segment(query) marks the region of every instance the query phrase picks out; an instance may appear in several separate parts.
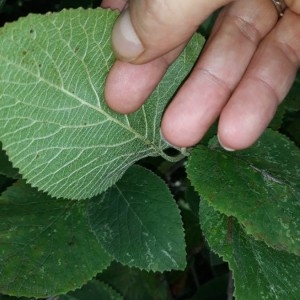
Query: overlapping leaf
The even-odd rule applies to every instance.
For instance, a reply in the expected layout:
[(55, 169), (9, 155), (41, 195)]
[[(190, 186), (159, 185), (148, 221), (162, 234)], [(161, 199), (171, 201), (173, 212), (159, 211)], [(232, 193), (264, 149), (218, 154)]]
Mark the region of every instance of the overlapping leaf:
[(166, 279), (164, 275), (160, 273), (148, 272), (144, 271), (134, 268), (127, 267), (113, 261), (109, 268), (97, 276), (98, 278), (111, 286), (119, 292), (125, 299), (136, 300), (154, 300), (164, 300), (169, 298), (168, 291), (169, 288), (167, 284)]
[(184, 269), (186, 261), (185, 256), (183, 227), (178, 208), (171, 194), (166, 185), (161, 179), (151, 172), (139, 166), (132, 166), (117, 183), (99, 196), (89, 201), (89, 216), (91, 227), (105, 249), (109, 253), (118, 261), (129, 266), (133, 266), (142, 269), (156, 271), (164, 271), (174, 269)]
[(229, 262), (230, 267), (233, 272), (235, 283), (235, 295), (237, 300), (243, 300), (264, 299), (268, 300), (287, 299), (298, 299), (300, 294), (300, 275), (299, 271), (300, 265), (300, 259), (297, 255), (289, 254), (284, 251), (278, 251), (268, 246), (263, 242), (257, 241), (247, 234), (234, 218), (223, 215), (218, 212), (208, 205), (208, 202), (202, 199), (200, 203), (200, 220), (202, 229), (211, 249), (223, 257), (224, 260)]
[(199, 194), (219, 211), (227, 215), (236, 217), (240, 223), (244, 225), (246, 232), (253, 235), (256, 239), (263, 240), (269, 245), (279, 250), (285, 250), (300, 255), (300, 150), (285, 137), (268, 129), (260, 140), (254, 146), (247, 150), (235, 152), (225, 152), (218, 144), (217, 139), (212, 140), (209, 148), (201, 146), (193, 150), (189, 160), (187, 169), (188, 175)]
[(86, 212), (86, 202), (55, 200), (42, 193), (38, 192), (21, 181), (4, 192), (0, 199), (0, 246), (0, 292), (6, 294), (31, 297), (42, 297), (64, 293), (70, 290), (80, 287), (98, 273), (107, 267), (111, 261), (110, 255), (106, 254), (94, 235), (90, 232)]
[(66, 295), (62, 295), (57, 298), (57, 300), (92, 300), (97, 299), (102, 300), (123, 300), (124, 298), (120, 295), (112, 288), (108, 285), (102, 282), (94, 280), (92, 280), (85, 285), (79, 290), (77, 290), (73, 292), (71, 292)]
[(191, 69), (204, 41), (199, 35), (195, 36), (181, 56), (171, 67), (146, 104), (137, 112), (131, 115), (120, 115), (113, 112), (106, 106), (103, 97), (104, 83), (109, 70), (114, 61), (110, 44), (110, 37), (113, 24), (117, 16), (116, 12), (101, 9), (89, 10), (68, 10), (43, 16), (39, 15), (31, 15), (1, 29), (0, 64), (0, 139), (11, 160), (28, 182), (53, 196), (76, 199), (89, 198), (103, 191), (116, 182), (130, 165), (141, 158), (151, 155), (156, 156), (162, 154), (167, 145), (160, 137), (159, 130), (160, 121), (164, 108), (182, 81)]

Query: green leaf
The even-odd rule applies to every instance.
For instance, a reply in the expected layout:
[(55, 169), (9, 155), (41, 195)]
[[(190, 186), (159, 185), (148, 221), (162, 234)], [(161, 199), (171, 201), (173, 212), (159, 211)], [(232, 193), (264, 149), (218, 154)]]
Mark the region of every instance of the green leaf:
[(94, 280), (92, 280), (85, 285), (79, 290), (77, 290), (66, 295), (59, 296), (57, 300), (92, 300), (97, 299), (102, 300), (120, 300), (124, 299), (124, 298), (108, 285), (102, 282)]
[(232, 269), (235, 282), (235, 296), (237, 300), (242, 300), (265, 299), (271, 300), (280, 299), (299, 299), (300, 291), (300, 274), (299, 270), (300, 266), (300, 257), (282, 251), (278, 251), (268, 246), (262, 242), (254, 240), (251, 236), (246, 234), (242, 227), (231, 217), (227, 217), (221, 214), (208, 205), (208, 202), (202, 199), (200, 203), (200, 218), (201, 226), (210, 247), (227, 261)]
[(163, 275), (159, 273), (148, 272), (139, 270), (135, 268), (130, 268), (126, 266), (123, 266), (119, 263), (113, 262), (107, 270), (98, 275), (99, 279), (105, 282), (121, 293), (125, 299), (132, 300), (165, 300), (170, 298), (168, 294), (169, 288)]
[(4, 192), (0, 199), (0, 220), (0, 292), (10, 295), (32, 297), (43, 297), (65, 293), (70, 290), (80, 287), (98, 273), (107, 267), (111, 261), (110, 256), (104, 251), (92, 232), (90, 233), (86, 210), (86, 202), (59, 200), (52, 199), (48, 196), (35, 190), (21, 181)]
[(174, 269), (184, 269), (186, 262), (185, 257), (183, 225), (180, 216), (179, 210), (166, 184), (157, 176), (151, 172), (139, 166), (132, 166), (124, 175), (119, 182), (102, 194), (89, 201), (89, 215), (91, 227), (107, 252), (111, 254), (116, 260), (124, 264), (142, 269), (156, 271), (164, 271)]
[(267, 130), (258, 142), (251, 148), (243, 151), (231, 152), (224, 151), (219, 145), (216, 138), (211, 143), (209, 148), (201, 146), (193, 150), (188, 162), (187, 170), (189, 178), (201, 197), (209, 201), (214, 208), (228, 216), (235, 216), (244, 227), (247, 233), (251, 234), (257, 239), (265, 241), (268, 245), (280, 250), (285, 250), (300, 255), (300, 164), (300, 150), (284, 136), (270, 130)]
[(43, 15), (31, 15), (0, 29), (1, 40), (0, 53), (0, 139), (12, 162), (29, 183), (53, 196), (74, 199), (89, 198), (104, 191), (118, 180), (130, 165), (143, 157), (164, 155), (163, 150), (168, 147), (161, 137), (159, 131), (161, 116), (166, 105), (192, 67), (202, 47), (204, 41), (198, 34), (193, 38), (186, 49), (169, 70), (147, 102), (138, 112), (128, 115), (121, 115), (113, 112), (106, 106), (103, 95), (105, 80), (114, 60), (110, 44), (110, 34), (117, 16), (116, 12), (100, 9), (88, 10), (78, 9)]
[(194, 253), (197, 248), (203, 244), (202, 235), (199, 224), (199, 197), (198, 193), (194, 191), (193, 186), (192, 188), (189, 184), (186, 188), (184, 195), (184, 200), (180, 200), (179, 203), (181, 211), (181, 214), (184, 226), (185, 233), (186, 249), (188, 254)]

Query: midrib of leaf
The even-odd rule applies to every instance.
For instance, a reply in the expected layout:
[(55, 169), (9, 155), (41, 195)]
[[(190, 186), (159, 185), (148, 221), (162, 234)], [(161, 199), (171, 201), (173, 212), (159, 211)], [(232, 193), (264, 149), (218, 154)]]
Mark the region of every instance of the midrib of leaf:
[[(4, 73), (2, 81), (4, 103), (1, 109), (1, 139), (5, 150), (14, 164), (30, 184), (57, 197), (76, 199), (89, 198), (103, 191), (116, 182), (131, 164), (147, 156), (161, 156), (168, 160), (181, 159), (169, 157), (164, 151), (169, 145), (160, 137), (159, 124), (164, 108), (192, 66), (203, 40), (200, 36), (194, 36), (181, 57), (170, 67), (166, 76), (157, 87), (147, 103), (135, 114), (121, 115), (109, 110), (104, 101), (103, 92), (106, 76), (114, 62), (109, 42), (111, 30), (118, 14), (111, 10), (69, 10), (44, 16), (32, 15), (13, 24), (9, 24), (1, 30), (5, 44), (1, 47), (0, 66)], [(112, 162), (113, 157), (120, 158)], [(71, 163), (77, 158), (76, 163)]]
[[(7, 63), (9, 63), (17, 68), (19, 68), (36, 78), (36, 79), (45, 83), (51, 87), (59, 90), (72, 98), (82, 104), (102, 114), (110, 121), (114, 122), (114, 123), (130, 132), (137, 138), (143, 141), (147, 145), (151, 145), (151, 148), (155, 150), (159, 154), (164, 157), (168, 157), (154, 142), (148, 139), (135, 130), (133, 128), (114, 118), (102, 109), (101, 110), (101, 106), (97, 107), (82, 99), (75, 94), (69, 91), (62, 87), (60, 87), (50, 82), (44, 78), (37, 75), (37, 74), (30, 71), (22, 66), (16, 64), (7, 59), (3, 59)], [(145, 119), (146, 129), (147, 127), (146, 134), (148, 131), (148, 125), (146, 117)], [(94, 92), (95, 90), (94, 85), (89, 81)], [(99, 95), (95, 92), (99, 104)], [(142, 106), (144, 116), (145, 117), (144, 105)], [(70, 126), (71, 129), (77, 126)], [(82, 62), (86, 68), (86, 64), (82, 61)], [(60, 126), (66, 128), (69, 126)], [(127, 118), (127, 116), (125, 113), (124, 117)], [(90, 79), (90, 76), (87, 77)]]
[[(89, 73), (88, 68), (84, 60), (85, 54), (81, 58), (76, 54), (68, 41), (63, 38), (59, 29), (54, 22), (51, 22), (60, 36), (60, 40), (65, 44), (74, 57), (79, 59), (86, 72), (87, 78), (93, 91), (99, 105), (99, 108), (82, 99), (75, 94), (69, 91), (63, 87), (64, 80), (61, 78), (61, 74), (58, 67), (53, 58), (44, 48), (39, 48), (50, 60), (56, 68), (57, 73), (60, 78), (60, 82), (62, 83), (62, 87), (56, 85), (50, 82), (44, 78), (22, 66), (15, 63), (2, 57), (5, 62), (10, 64), (33, 76), (39, 81), (41, 81), (45, 83), (49, 86), (58, 90), (59, 90), (80, 103), (100, 113), (105, 116), (107, 120), (111, 121), (121, 127), (130, 132), (137, 138), (144, 142), (147, 145), (151, 145), (151, 148), (157, 153), (163, 156), (166, 156), (161, 149), (153, 142), (147, 138), (148, 126), (147, 120), (144, 109), (144, 106), (142, 106), (146, 127), (146, 136), (142, 135), (131, 127), (130, 127), (128, 122), (128, 126), (122, 122), (117, 119), (113, 118), (110, 114), (106, 113), (101, 107), (99, 96), (95, 89), (95, 87), (91, 80), (91, 77)], [(103, 57), (106, 57), (103, 53), (103, 46), (98, 48)], [(80, 24), (81, 29), (85, 29), (84, 24)], [(104, 64), (108, 72), (109, 70), (108, 65)], [(107, 58), (107, 62), (109, 59), (112, 55), (112, 54)], [(127, 121), (128, 121), (127, 115), (124, 115)], [(69, 126), (62, 126), (63, 128), (67, 128)], [(107, 27), (107, 23), (105, 23), (105, 27)], [(87, 34), (86, 36), (87, 40), (88, 38)], [(74, 128), (72, 125), (70, 128)], [(106, 31), (106, 28), (103, 30)]]

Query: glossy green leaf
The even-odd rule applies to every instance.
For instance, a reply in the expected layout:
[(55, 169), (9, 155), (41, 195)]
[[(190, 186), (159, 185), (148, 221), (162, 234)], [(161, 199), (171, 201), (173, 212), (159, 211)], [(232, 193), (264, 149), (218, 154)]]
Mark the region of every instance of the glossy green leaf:
[(188, 175), (199, 194), (219, 211), (229, 216), (235, 216), (244, 227), (247, 233), (251, 234), (256, 238), (279, 250), (285, 250), (300, 255), (300, 150), (285, 137), (268, 129), (258, 142), (251, 148), (243, 151), (229, 152), (222, 150), (216, 139), (212, 140), (209, 148), (201, 146), (193, 150), (188, 162), (187, 170)]
[(117, 16), (116, 12), (100, 9), (89, 9), (65, 10), (61, 12), (44, 15), (31, 15), (0, 29), (1, 40), (0, 53), (0, 139), (12, 162), (29, 183), (53, 196), (74, 199), (89, 198), (105, 190), (119, 179), (130, 165), (143, 157), (164, 155), (163, 150), (168, 146), (161, 137), (159, 129), (162, 114), (166, 105), (192, 67), (204, 42), (200, 35), (196, 35), (179, 58), (169, 69), (166, 75), (146, 103), (138, 112), (128, 115), (122, 115), (112, 112), (105, 103), (103, 95), (105, 80), (114, 60), (110, 44), (111, 30)]
[(298, 299), (300, 294), (300, 274), (299, 270), (300, 266), (300, 259), (297, 255), (290, 254), (284, 251), (279, 251), (267, 246), (264, 242), (256, 241), (249, 235), (247, 235), (243, 229), (233, 217), (228, 217), (221, 214), (208, 205), (207, 201), (201, 199), (200, 206), (200, 218), (201, 226), (210, 247), (214, 251), (224, 258), (223, 259), (228, 262), (233, 272), (235, 283), (235, 300), (246, 300), (263, 299), (267, 300), (288, 299)]
[(109, 253), (118, 261), (124, 264), (142, 269), (156, 271), (164, 271), (174, 269), (183, 269), (186, 263), (185, 256), (183, 227), (180, 215), (179, 210), (166, 184), (156, 175), (146, 169), (139, 166), (132, 166), (116, 184), (99, 196), (89, 201), (89, 216), (91, 227), (105, 249)]
[(107, 267), (111, 263), (111, 258), (103, 249), (89, 228), (86, 210), (87, 202), (81, 203), (76, 201), (58, 200), (52, 199), (48, 196), (35, 190), (22, 182), (18, 182), (3, 193), (0, 199), (0, 220), (0, 292), (11, 295), (31, 297), (42, 297), (64, 293), (70, 290), (80, 287), (98, 273)]
[(73, 292), (71, 292), (66, 295), (59, 296), (57, 300), (120, 300), (124, 299), (123, 297), (112, 288), (108, 285), (102, 282), (94, 280), (92, 280), (85, 285), (79, 290), (77, 290)]
[(201, 232), (199, 224), (199, 197), (198, 193), (194, 191), (193, 187), (187, 185), (184, 195), (184, 200), (179, 200), (179, 205), (181, 210), (181, 214), (184, 226), (185, 234), (186, 248), (188, 255), (195, 252), (195, 249), (197, 249), (203, 245), (203, 241)]
[(98, 275), (98, 278), (111, 286), (119, 292), (127, 300), (154, 300), (165, 300), (170, 298), (168, 294), (169, 288), (166, 281), (164, 277), (161, 273), (148, 272), (140, 270), (135, 268), (131, 268), (127, 267), (115, 262), (113, 262), (105, 271)]

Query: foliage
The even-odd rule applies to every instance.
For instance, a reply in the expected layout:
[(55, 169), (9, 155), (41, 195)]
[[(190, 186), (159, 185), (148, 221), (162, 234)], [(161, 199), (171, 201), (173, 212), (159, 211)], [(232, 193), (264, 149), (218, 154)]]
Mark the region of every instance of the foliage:
[[(0, 212), (0, 292), (7, 295), (2, 299), (18, 297), (47, 297), (57, 295), (59, 300), (76, 299), (166, 299), (185, 297), (218, 297), (214, 287), (227, 285), (228, 266), (212, 254), (215, 252), (227, 262), (233, 273), (236, 299), (297, 299), (300, 293), (298, 268), (300, 263), (299, 194), (300, 161), (299, 134), (295, 128), (299, 111), (299, 75), (285, 103), (268, 129), (254, 146), (247, 150), (228, 153), (218, 145), (214, 127), (198, 146), (190, 150), (189, 158), (185, 149), (171, 149), (161, 137), (159, 127), (162, 114), (169, 101), (192, 68), (204, 43), (204, 38), (196, 34), (140, 110), (130, 115), (120, 115), (113, 112), (105, 105), (103, 94), (105, 79), (114, 61), (109, 40), (112, 26), (118, 14), (110, 10), (94, 9), (70, 9), (44, 15), (33, 14), (1, 28), (0, 65)], [(209, 273), (203, 280), (196, 274), (201, 268)], [(193, 278), (194, 284), (186, 284)]]

